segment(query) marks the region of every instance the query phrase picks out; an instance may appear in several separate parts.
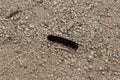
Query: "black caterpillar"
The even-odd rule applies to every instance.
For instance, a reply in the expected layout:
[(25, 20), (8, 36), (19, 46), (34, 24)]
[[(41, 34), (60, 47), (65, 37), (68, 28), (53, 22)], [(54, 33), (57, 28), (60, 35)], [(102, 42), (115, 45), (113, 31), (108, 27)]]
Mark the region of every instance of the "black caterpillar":
[(48, 35), (47, 38), (49, 40), (55, 42), (60, 43), (66, 46), (70, 47), (74, 49), (77, 49), (78, 48), (78, 44), (70, 40), (57, 36), (52, 35)]

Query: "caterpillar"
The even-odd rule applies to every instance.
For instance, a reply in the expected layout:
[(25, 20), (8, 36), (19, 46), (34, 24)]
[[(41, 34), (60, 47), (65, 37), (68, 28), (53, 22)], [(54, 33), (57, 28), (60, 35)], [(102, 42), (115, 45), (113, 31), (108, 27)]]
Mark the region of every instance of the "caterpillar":
[(52, 35), (48, 35), (47, 38), (49, 41), (56, 42), (64, 45), (68, 47), (70, 47), (74, 49), (78, 49), (78, 44), (75, 42), (62, 37)]

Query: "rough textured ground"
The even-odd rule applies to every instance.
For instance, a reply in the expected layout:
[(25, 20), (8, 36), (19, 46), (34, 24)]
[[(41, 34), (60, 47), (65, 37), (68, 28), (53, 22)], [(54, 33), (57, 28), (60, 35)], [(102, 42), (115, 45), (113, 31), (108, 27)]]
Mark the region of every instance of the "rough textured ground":
[[(120, 80), (120, 0), (0, 0), (0, 80)], [(74, 41), (78, 43), (79, 47), (77, 51), (60, 44), (55, 43), (48, 41), (46, 37), (50, 34), (57, 35)]]

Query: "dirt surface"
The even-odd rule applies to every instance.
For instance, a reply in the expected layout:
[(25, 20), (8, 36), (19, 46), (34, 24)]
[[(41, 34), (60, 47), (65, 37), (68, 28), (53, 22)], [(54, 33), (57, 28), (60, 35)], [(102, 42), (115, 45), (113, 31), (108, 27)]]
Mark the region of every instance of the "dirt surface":
[[(0, 0), (0, 80), (120, 80), (120, 0)], [(74, 41), (79, 44), (79, 48), (76, 50), (65, 46), (61, 44), (55, 43), (47, 40), (47, 36), (50, 34), (60, 36), (68, 39)]]

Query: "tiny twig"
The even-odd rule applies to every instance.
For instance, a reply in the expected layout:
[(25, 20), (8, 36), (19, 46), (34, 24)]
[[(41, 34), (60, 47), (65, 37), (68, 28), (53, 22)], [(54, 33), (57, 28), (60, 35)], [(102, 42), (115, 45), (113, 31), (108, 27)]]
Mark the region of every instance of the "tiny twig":
[(105, 26), (106, 27), (112, 29), (112, 27), (108, 24), (102, 21), (98, 20), (98, 23)]
[(65, 48), (58, 46), (54, 48), (56, 49), (60, 49), (65, 51), (69, 53), (73, 53), (67, 48)]

